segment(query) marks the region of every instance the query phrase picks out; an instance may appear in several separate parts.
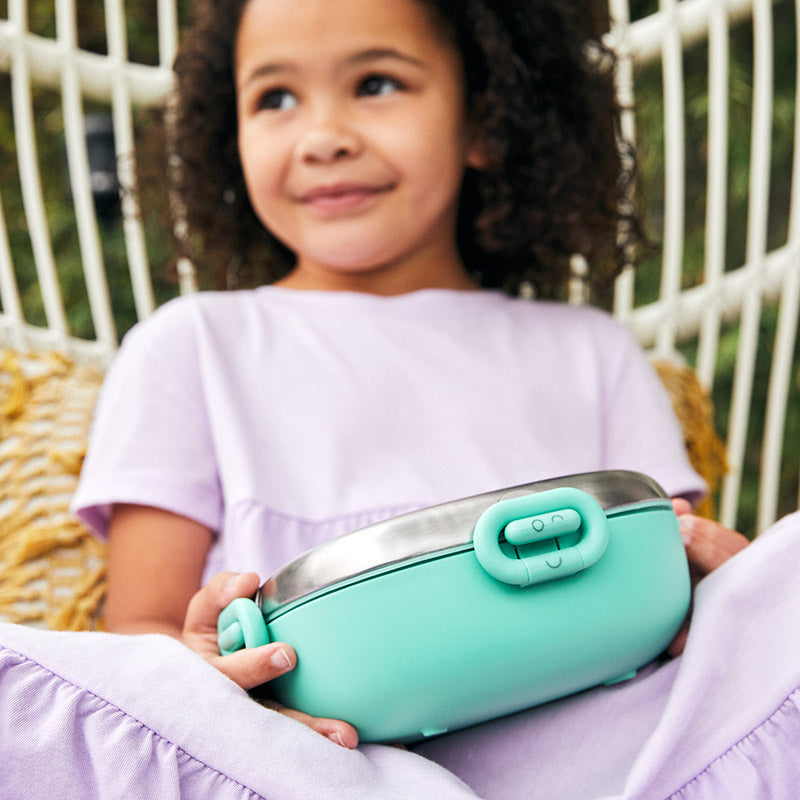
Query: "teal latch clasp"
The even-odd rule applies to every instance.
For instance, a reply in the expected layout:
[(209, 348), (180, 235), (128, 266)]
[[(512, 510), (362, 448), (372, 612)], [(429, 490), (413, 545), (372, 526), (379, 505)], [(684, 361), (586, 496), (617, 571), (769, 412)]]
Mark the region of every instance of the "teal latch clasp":
[(578, 532), (582, 524), (582, 519), (575, 509), (562, 509), (511, 521), (507, 524), (504, 531), (506, 541), (513, 545), (521, 545)]
[(257, 604), (249, 598), (237, 598), (230, 603), (220, 614), (217, 621), (218, 643), (221, 654), (227, 655), (243, 648), (256, 647), (271, 642), (265, 620)]
[[(572, 575), (595, 564), (606, 550), (608, 539), (608, 523), (603, 509), (595, 499), (583, 491), (567, 487), (562, 487), (539, 493), (501, 500), (488, 508), (478, 520), (472, 537), (476, 556), (484, 570), (499, 581), (518, 586), (525, 586)], [(526, 544), (574, 532), (580, 533), (580, 541), (568, 547), (521, 557), (514, 551), (501, 547), (501, 535), (512, 544)]]

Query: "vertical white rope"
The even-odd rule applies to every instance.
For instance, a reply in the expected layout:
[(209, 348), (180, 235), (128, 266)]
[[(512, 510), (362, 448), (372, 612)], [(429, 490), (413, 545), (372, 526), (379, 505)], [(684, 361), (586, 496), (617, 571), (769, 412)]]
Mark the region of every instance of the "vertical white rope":
[(177, 269), (179, 281), (179, 291), (181, 295), (194, 293), (198, 291), (196, 271), (193, 263), (187, 257), (180, 257), (177, 261)]
[(0, 302), (2, 306), (2, 315), (11, 325), (21, 327), (23, 322), (23, 313), (15, 275), (2, 202), (0, 197)]
[[(636, 141), (636, 130), (634, 104), (634, 67), (629, 45), (630, 14), (628, 0), (609, 0), (609, 13), (611, 38), (617, 59), (615, 74), (615, 90), (620, 110), (620, 134), (623, 146), (627, 143), (633, 146)], [(635, 284), (635, 268), (631, 258), (615, 282), (613, 302), (613, 314), (628, 323), (633, 308)], [(630, 202), (634, 202), (635, 186), (629, 186)]]
[(50, 329), (60, 336), (67, 335), (67, 325), (62, 301), (44, 206), (38, 163), (30, 75), (23, 35), (27, 28), (27, 18), (24, 0), (8, 0), (9, 20), (18, 31), (13, 46), (11, 74), (12, 104), (15, 137), (23, 202), (47, 324)]
[(728, 78), (729, 74), (728, 15), (723, 4), (715, 4), (709, 7), (709, 70), (708, 165), (706, 200), (705, 273), (704, 279), (708, 289), (709, 302), (703, 314), (700, 331), (697, 364), (698, 378), (707, 389), (712, 388), (718, 351), (721, 316), (721, 282), (725, 266), (728, 152)]
[(728, 439), (728, 458), (730, 470), (724, 481), (721, 502), (721, 522), (735, 528), (736, 523), (756, 359), (762, 300), (764, 263), (766, 247), (769, 182), (770, 174), (773, 79), (772, 16), (770, 0), (755, 0), (753, 21), (754, 51), (753, 110), (747, 240), (746, 254), (747, 266), (751, 273), (751, 282), (743, 297)]
[(106, 276), (92, 194), (85, 131), (85, 122), (79, 77), (75, 57), (77, 50), (77, 36), (74, 0), (55, 0), (57, 41), (62, 45), (61, 88), (64, 125), (73, 208), (75, 213), (80, 251), (91, 313), (97, 340), (112, 349), (116, 343), (116, 332), (110, 305)]
[(159, 48), (159, 65), (166, 68), (172, 68), (178, 45), (179, 37), (177, 6), (176, 0), (158, 0), (157, 9)]
[[(774, 347), (774, 353), (769, 385), (762, 455), (762, 468), (759, 495), (758, 530), (763, 531), (777, 518), (786, 412), (789, 401), (793, 359), (800, 315), (800, 58), (796, 58), (795, 109), (792, 184), (790, 202), (788, 252), (784, 271), (785, 275)], [(800, 35), (800, 3), (795, 3), (796, 35)], [(800, 386), (795, 390), (800, 395)], [(794, 402), (800, 402), (799, 396)]]
[(155, 307), (145, 236), (141, 218), (141, 212), (136, 193), (136, 174), (131, 97), (125, 73), (125, 65), (127, 61), (127, 46), (123, 0), (104, 0), (109, 59), (113, 73), (112, 88), (112, 111), (117, 159), (117, 173), (121, 189), (121, 202), (125, 242), (136, 311), (139, 319), (147, 317)]
[(567, 282), (567, 302), (572, 305), (585, 305), (589, 303), (590, 299), (589, 284), (588, 282), (590, 271), (589, 265), (585, 257), (581, 254), (574, 254), (570, 259), (570, 276)]
[[(179, 24), (176, 0), (158, 0), (159, 50), (160, 63), (162, 67), (172, 68), (179, 42)], [(180, 295), (193, 293), (198, 290), (195, 265), (185, 256), (180, 256), (176, 263), (179, 291)], [(174, 236), (179, 241), (186, 236), (186, 226), (183, 220), (183, 205), (171, 191), (169, 206), (172, 218)], [(175, 163), (177, 158), (172, 151), (172, 136), (170, 128), (172, 124), (174, 95), (166, 103), (165, 120), (167, 130), (169, 170), (180, 169), (179, 164)]]
[(172, 188), (177, 183), (182, 167), (181, 159), (175, 151), (175, 132), (177, 108), (177, 93), (173, 91), (168, 96), (165, 109), (165, 125), (168, 155), (168, 166), (169, 204), (174, 241), (178, 244), (180, 254), (177, 263), (177, 269), (179, 280), (179, 290), (181, 295), (193, 293), (198, 290), (196, 269), (189, 257), (185, 255), (187, 248), (185, 244), (188, 233), (188, 227), (185, 203), (179, 193)]
[[(758, 516), (758, 532), (762, 532), (774, 522), (777, 516), (785, 419), (792, 376), (792, 363), (798, 329), (798, 318), (800, 314), (800, 252), (800, 241), (794, 238), (789, 256), (780, 307), (768, 396), (763, 444)], [(798, 182), (797, 168), (794, 172), (795, 190)], [(797, 191), (792, 204), (797, 207)], [(795, 166), (798, 155), (796, 147), (795, 154)]]
[(655, 349), (656, 355), (667, 357), (674, 352), (677, 323), (677, 300), (680, 290), (684, 241), (685, 185), (685, 145), (682, 46), (679, 26), (677, 22), (677, 0), (661, 0), (661, 10), (669, 21), (664, 31), (662, 59), (664, 95), (665, 183), (664, 235), (663, 258), (659, 301), (662, 307), (662, 316), (657, 333)]
[[(795, 1), (795, 40), (797, 67), (795, 109), (796, 113), (795, 120), (795, 141), (792, 202), (791, 213), (792, 226), (790, 230), (790, 237), (792, 241), (800, 238), (800, 157), (798, 153), (800, 149), (800, 2)], [(798, 464), (798, 486), (797, 501), (794, 507), (800, 508), (800, 464)], [(797, 377), (798, 384), (797, 389), (800, 394), (800, 376)], [(797, 266), (789, 266), (797, 271)]]

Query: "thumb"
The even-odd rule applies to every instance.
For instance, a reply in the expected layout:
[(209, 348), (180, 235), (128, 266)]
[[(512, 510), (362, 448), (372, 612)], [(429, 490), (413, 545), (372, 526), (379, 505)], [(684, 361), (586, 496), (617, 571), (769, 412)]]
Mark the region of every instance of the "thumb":
[(233, 600), (239, 597), (250, 597), (254, 595), (260, 583), (259, 576), (253, 572), (239, 574), (231, 572), (223, 572), (217, 574), (193, 596), (188, 606), (183, 629), (184, 636), (194, 634), (206, 634), (210, 632), (216, 635), (217, 619), (221, 611)]

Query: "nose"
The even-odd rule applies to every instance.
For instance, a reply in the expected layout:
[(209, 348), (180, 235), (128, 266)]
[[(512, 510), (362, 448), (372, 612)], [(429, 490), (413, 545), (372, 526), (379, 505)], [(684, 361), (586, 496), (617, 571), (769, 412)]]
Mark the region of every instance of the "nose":
[(324, 118), (316, 120), (308, 127), (298, 141), (297, 146), (297, 155), (305, 164), (324, 164), (352, 157), (358, 155), (362, 148), (362, 141), (357, 132), (349, 125), (332, 114), (326, 114)]

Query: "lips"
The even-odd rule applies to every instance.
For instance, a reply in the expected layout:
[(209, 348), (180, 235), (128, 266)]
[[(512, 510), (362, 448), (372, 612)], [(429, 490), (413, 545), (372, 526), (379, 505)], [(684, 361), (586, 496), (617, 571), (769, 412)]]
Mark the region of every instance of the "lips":
[(300, 195), (299, 200), (302, 204), (313, 210), (327, 214), (341, 213), (360, 209), (387, 192), (392, 188), (390, 184), (377, 185), (354, 183), (342, 183), (333, 185), (315, 187)]

